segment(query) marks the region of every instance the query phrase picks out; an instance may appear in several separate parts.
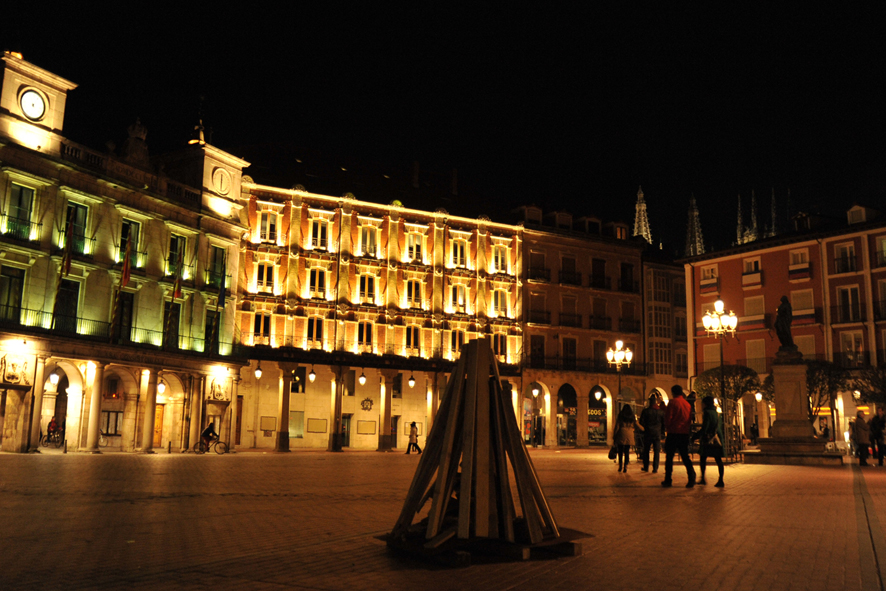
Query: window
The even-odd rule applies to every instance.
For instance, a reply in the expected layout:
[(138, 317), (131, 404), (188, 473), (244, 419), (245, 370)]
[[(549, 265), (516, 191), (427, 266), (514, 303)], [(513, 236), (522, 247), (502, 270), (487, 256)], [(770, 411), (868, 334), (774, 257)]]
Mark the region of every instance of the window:
[(309, 283), (310, 295), (313, 298), (325, 298), (326, 294), (326, 289), (325, 285), (326, 281), (326, 273), (325, 269), (313, 268), (310, 271)]
[(754, 258), (752, 259), (745, 259), (743, 262), (744, 270), (744, 274), (749, 274), (756, 273), (760, 271), (760, 258)]
[(371, 350), (373, 339), (373, 324), (367, 321), (363, 321), (358, 323), (358, 344), (362, 351)]
[(507, 316), (508, 312), (508, 295), (506, 291), (498, 289), (493, 291), (493, 308), (496, 316)]
[(4, 265), (0, 271), (0, 319), (17, 323), (20, 319), (20, 313), (23, 297), (25, 270)]
[(791, 303), (793, 312), (810, 310), (814, 309), (813, 296), (813, 292), (810, 288), (809, 290), (793, 291), (791, 293)]
[(260, 215), (260, 241), (275, 243), (277, 239), (277, 220), (278, 216), (276, 212), (272, 211), (262, 211)]
[(309, 344), (318, 346), (322, 344), (323, 338), (323, 319), (319, 317), (309, 317), (307, 324), (307, 340)]
[(210, 257), (207, 281), (208, 286), (215, 288), (220, 288), (225, 286), (226, 260), (226, 252), (224, 248), (216, 246), (210, 246)]
[(451, 351), (455, 354), (460, 352), (465, 341), (465, 335), (464, 331), (460, 330), (453, 330), (451, 333)]
[(865, 357), (863, 347), (862, 334), (859, 332), (845, 332), (840, 334), (841, 350), (841, 357), (840, 362), (843, 367), (863, 367)]
[(416, 308), (421, 307), (421, 282), (417, 280), (407, 280), (406, 285), (407, 303), (407, 307)]
[(835, 265), (835, 273), (853, 272), (856, 270), (855, 249), (853, 243), (846, 243), (848, 244), (837, 245), (835, 249), (836, 254)]
[(685, 284), (681, 282), (675, 282), (674, 285), (674, 304), (677, 306), (685, 307), (686, 303), (686, 297)]
[(508, 342), (507, 335), (503, 333), (495, 333), (493, 336), (493, 349), (494, 353), (499, 359), (499, 361), (507, 363), (508, 359)]
[(670, 302), (670, 285), (669, 278), (665, 275), (656, 272), (653, 277), (653, 287), (652, 300), (660, 302)]
[(463, 285), (453, 285), (451, 288), (451, 304), (453, 312), (458, 313), (466, 313), (466, 287)]
[(675, 339), (682, 341), (687, 341), (687, 323), (686, 318), (682, 316), (676, 317), (674, 326), (675, 328), (674, 335)]
[(377, 257), (377, 229), (372, 226), (361, 226), (361, 249), (364, 256)]
[(422, 262), (422, 249), (423, 235), (416, 233), (410, 233), (407, 237), (407, 258), (412, 261)]
[(882, 237), (877, 239), (876, 246), (876, 250), (874, 259), (877, 267), (881, 267), (886, 266), (886, 237)]
[(311, 226), (311, 245), (314, 250), (328, 250), (327, 233), (328, 221), (324, 219), (314, 219)]
[(808, 265), (808, 249), (803, 249), (801, 250), (796, 250), (790, 251), (790, 266), (799, 265)]
[(648, 320), (649, 326), (648, 331), (650, 337), (667, 338), (671, 338), (671, 326), (672, 322), (669, 308), (664, 306), (652, 306), (648, 313)]
[(756, 296), (752, 297), (746, 297), (744, 300), (745, 316), (761, 316), (765, 314), (764, 300), (764, 296)]
[(179, 235), (171, 234), (169, 244), (169, 252), (167, 260), (167, 267), (166, 276), (175, 276), (180, 272), (179, 265), (183, 266), (185, 258), (186, 238)]
[(14, 184), (11, 186), (9, 207), (7, 213), (6, 227), (1, 231), (11, 233), (13, 237), (23, 240), (31, 240), (31, 219), (35, 192), (33, 189)]
[[(87, 244), (86, 235), (86, 228), (88, 211), (87, 207), (79, 203), (69, 202), (67, 206), (67, 213), (65, 231), (65, 237), (70, 236), (72, 240), (71, 251), (78, 254), (90, 254), (90, 249)], [(64, 243), (63, 246), (68, 247)]]
[(459, 239), (452, 241), (452, 263), (454, 267), (466, 267), (466, 241)]
[(257, 267), (257, 290), (260, 292), (273, 293), (274, 289), (274, 264), (265, 262), (267, 263), (260, 263)]
[(688, 356), (687, 352), (683, 351), (679, 351), (675, 353), (675, 370), (676, 374), (680, 375), (684, 375), (688, 374)]
[(717, 279), (718, 275), (718, 269), (716, 265), (705, 267), (701, 268), (701, 277), (702, 281), (706, 281), (713, 280)]
[(271, 314), (268, 312), (260, 312), (255, 314), (254, 323), (254, 341), (256, 345), (262, 344), (266, 345), (270, 344), (271, 320)]
[(361, 275), (359, 287), (360, 293), (360, 302), (362, 303), (375, 304), (375, 283), (376, 277), (372, 275)]
[(130, 253), (130, 264), (131, 268), (138, 268), (138, 253), (140, 233), (140, 223), (126, 219), (125, 218), (122, 222), (118, 258), (117, 262), (122, 262), (128, 249)]
[(653, 371), (655, 374), (666, 375), (672, 374), (671, 365), (671, 350), (668, 343), (652, 342), (650, 345), (650, 352), (652, 357)]
[(815, 343), (815, 335), (798, 335), (794, 337), (794, 342), (800, 352), (805, 358), (814, 359), (816, 354)]
[(765, 340), (759, 339), (746, 341), (746, 348), (747, 366), (760, 374), (767, 372), (766, 351)]
[(420, 348), (420, 330), (418, 326), (406, 326), (406, 347), (409, 354), (418, 355)]
[(493, 266), (492, 273), (508, 273), (507, 258), (507, 247), (500, 245), (493, 246)]
[(712, 344), (705, 344), (703, 347), (703, 371), (714, 368), (720, 367), (720, 342)]
[(102, 433), (107, 436), (121, 435), (123, 427), (123, 411), (102, 411), (100, 429)]
[(838, 303), (836, 307), (836, 322), (852, 322), (861, 320), (861, 311), (858, 286), (849, 286), (847, 287), (841, 287), (837, 289), (837, 296)]

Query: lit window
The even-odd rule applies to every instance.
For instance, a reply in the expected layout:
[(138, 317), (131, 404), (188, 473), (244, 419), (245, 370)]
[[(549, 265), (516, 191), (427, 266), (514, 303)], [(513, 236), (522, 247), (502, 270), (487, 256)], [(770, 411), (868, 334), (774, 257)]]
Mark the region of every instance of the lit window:
[(702, 271), (702, 277), (701, 277), (703, 281), (716, 279), (718, 276), (718, 270), (717, 266), (710, 266), (708, 267), (703, 267), (701, 271)]
[(375, 301), (375, 276), (369, 275), (361, 275), (359, 284), (360, 298), (361, 303), (366, 303), (373, 304)]
[(377, 257), (377, 228), (370, 226), (363, 226), (361, 229), (361, 247), (363, 256)]
[(462, 240), (454, 240), (452, 243), (452, 264), (456, 267), (466, 267), (466, 241)]
[(493, 348), (494, 354), (500, 359), (498, 361), (507, 362), (508, 350), (507, 335), (503, 333), (497, 333), (493, 335)]
[(410, 261), (422, 262), (422, 249), (423, 235), (415, 233), (410, 233), (407, 237), (407, 256)]
[(323, 336), (323, 319), (319, 317), (312, 317), (308, 319), (307, 328), (307, 341), (310, 346), (322, 346)]
[(760, 261), (757, 257), (753, 259), (748, 259), (744, 260), (744, 273), (749, 274), (756, 273), (760, 271)]
[(804, 249), (802, 250), (796, 250), (790, 252), (790, 265), (797, 265), (808, 264), (808, 251)]
[(167, 276), (174, 276), (179, 273), (178, 264), (184, 265), (186, 244), (186, 238), (178, 235), (171, 234), (169, 244), (169, 252), (167, 260)]
[(310, 270), (309, 288), (311, 297), (318, 298), (325, 298), (326, 294), (326, 289), (325, 285), (326, 281), (326, 271), (323, 269), (314, 268)]
[(451, 333), (451, 350), (453, 354), (457, 354), (460, 352), (465, 341), (465, 335), (464, 331), (460, 330), (453, 330)]
[(493, 273), (508, 273), (507, 260), (507, 247), (501, 245), (493, 247)]
[(257, 268), (257, 291), (264, 292), (272, 293), (274, 290), (274, 265), (270, 263), (260, 263)]
[(451, 304), (453, 312), (458, 313), (466, 313), (466, 287), (463, 285), (453, 285), (451, 288)]
[(260, 218), (260, 238), (261, 242), (268, 242), (275, 243), (277, 239), (277, 213), (272, 211), (262, 211)]
[(407, 280), (406, 285), (407, 303), (408, 307), (416, 308), (421, 307), (421, 282), (417, 280)]
[(494, 311), (497, 316), (507, 316), (508, 308), (508, 301), (507, 292), (504, 290), (493, 290), (493, 305)]
[(312, 221), (311, 242), (312, 249), (319, 250), (327, 250), (327, 230), (328, 222), (324, 219), (316, 219)]
[(254, 343), (257, 345), (266, 345), (270, 344), (271, 320), (271, 314), (267, 312), (262, 313), (256, 313), (254, 320)]
[(418, 326), (408, 326), (406, 329), (406, 348), (408, 353), (413, 354), (418, 354), (420, 349), (420, 330)]
[(358, 345), (360, 346), (361, 352), (370, 352), (373, 341), (373, 326), (371, 322), (366, 321), (358, 323)]

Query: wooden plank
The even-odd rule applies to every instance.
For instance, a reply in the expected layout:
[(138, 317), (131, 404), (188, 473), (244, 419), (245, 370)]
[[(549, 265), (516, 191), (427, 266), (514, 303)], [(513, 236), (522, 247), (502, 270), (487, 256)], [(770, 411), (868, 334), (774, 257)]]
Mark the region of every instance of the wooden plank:
[[(492, 378), (491, 383), (492, 397), (491, 424), (493, 453), (497, 479), (494, 488), (497, 492), (498, 510), (498, 522), (497, 527), (506, 541), (515, 542), (514, 526), (515, 512), (511, 494), (508, 467), (505, 451), (505, 429), (503, 411), (504, 394), (500, 382)], [(493, 369), (497, 374), (497, 366)], [(492, 363), (496, 363), (493, 356)]]
[(447, 387), (451, 394), (446, 399), (451, 399), (442, 446), (437, 479), (433, 495), (432, 504), (428, 517), (428, 528), (426, 534), (426, 539), (432, 539), (439, 533), (439, 529), (442, 523), (449, 497), (455, 472), (449, 468), (457, 466), (460, 448), (454, 449), (458, 429), (454, 428), (458, 419), (462, 403), (466, 365), (465, 357), (461, 356), (451, 377), (452, 388)]
[(440, 464), (441, 455), (445, 434), (447, 427), (446, 421), (452, 398), (451, 392), (454, 381), (449, 380), (438, 410), (438, 419), (434, 421), (410, 487), (399, 518), (392, 531), (392, 535), (400, 535), (410, 526), (415, 515), (425, 503), (430, 491), (431, 481)]
[(474, 489), (474, 446), (476, 423), (477, 385), (478, 367), (478, 341), (474, 340), (466, 345), (466, 351), (462, 354), (467, 357), (467, 377), (465, 385), (465, 396), (463, 408), (462, 461), (461, 478), (459, 500), (458, 535), (459, 539), (469, 539), (471, 531), (472, 508), (475, 502)]
[(495, 507), (495, 499), (489, 498), (493, 491), (491, 484), (492, 473), (490, 465), (491, 454), (490, 441), (490, 399), (489, 386), (490, 366), (489, 361), (491, 350), (489, 338), (483, 338), (476, 341), (477, 352), (476, 387), (476, 411), (474, 441), (474, 464), (473, 468), (474, 480), (474, 532), (477, 537), (497, 537), (497, 531), (491, 536), (490, 523), (491, 509)]

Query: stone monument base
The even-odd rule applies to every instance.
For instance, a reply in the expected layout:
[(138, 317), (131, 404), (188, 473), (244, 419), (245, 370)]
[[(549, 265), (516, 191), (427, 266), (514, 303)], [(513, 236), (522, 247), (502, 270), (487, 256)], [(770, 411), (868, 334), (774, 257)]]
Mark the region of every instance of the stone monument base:
[(843, 455), (838, 452), (825, 452), (827, 441), (813, 437), (779, 437), (777, 438), (759, 438), (758, 442), (760, 449), (743, 451), (743, 462), (749, 464), (804, 465), (829, 465), (838, 466), (843, 464)]

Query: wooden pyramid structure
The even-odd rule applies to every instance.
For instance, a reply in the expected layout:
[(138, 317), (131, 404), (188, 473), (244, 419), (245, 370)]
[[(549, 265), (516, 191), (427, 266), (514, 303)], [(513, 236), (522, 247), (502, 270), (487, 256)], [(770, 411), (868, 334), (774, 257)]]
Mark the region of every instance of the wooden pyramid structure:
[[(429, 553), (451, 541), (489, 540), (532, 545), (560, 539), (560, 534), (521, 436), (509, 394), (503, 390), (497, 364), (487, 338), (467, 342), (448, 382), (400, 516), (388, 539), (388, 546)], [(515, 489), (519, 498), (522, 517), (517, 516), (508, 464), (512, 469)], [(416, 524), (412, 522), (430, 500), (430, 508), (426, 517)]]

